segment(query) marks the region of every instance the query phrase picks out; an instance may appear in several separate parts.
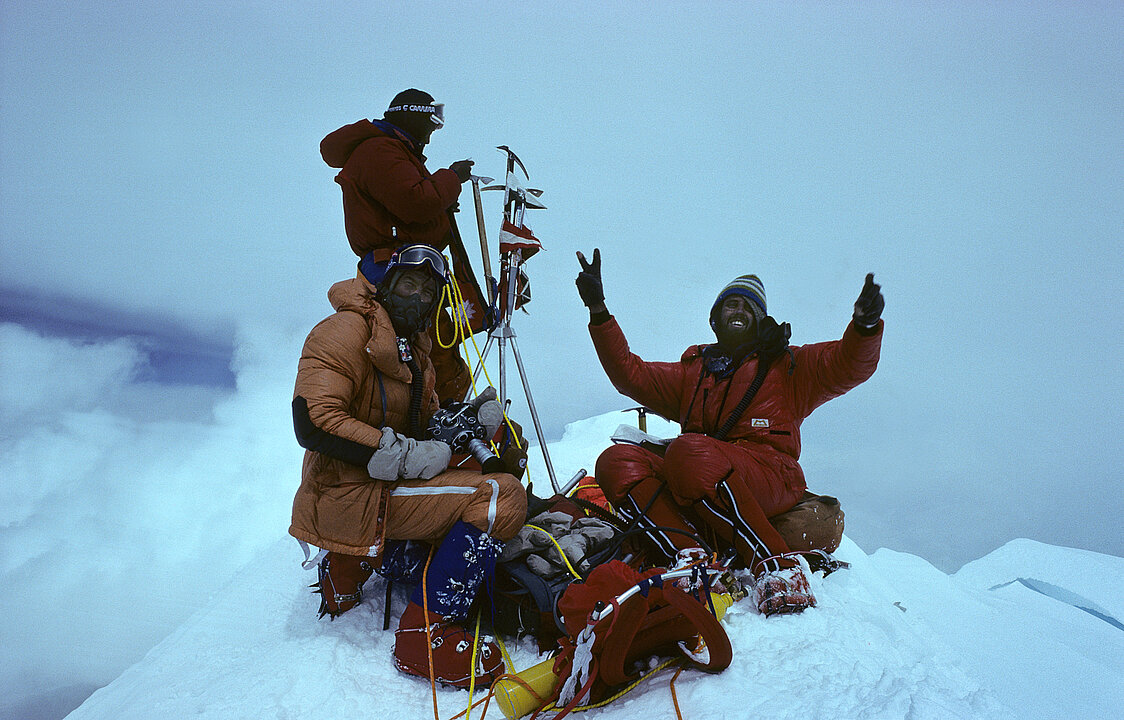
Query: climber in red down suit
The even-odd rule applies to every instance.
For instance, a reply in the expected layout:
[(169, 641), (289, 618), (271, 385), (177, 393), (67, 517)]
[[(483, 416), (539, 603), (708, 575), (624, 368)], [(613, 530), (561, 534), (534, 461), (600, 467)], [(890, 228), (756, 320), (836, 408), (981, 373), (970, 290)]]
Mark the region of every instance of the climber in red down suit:
[(720, 291), (709, 314), (716, 344), (689, 346), (677, 362), (646, 362), (630, 352), (625, 336), (605, 306), (598, 249), (590, 262), (579, 252), (582, 269), (576, 280), (580, 296), (590, 311), (589, 329), (601, 364), (616, 389), (658, 414), (680, 423), (682, 430), (661, 455), (634, 444), (614, 444), (598, 458), (595, 478), (620, 515), (647, 525), (680, 530), (651, 533), (669, 559), (700, 544), (692, 537), (707, 529), (735, 550), (754, 577), (754, 595), (763, 614), (799, 612), (816, 604), (804, 574), (768, 518), (788, 510), (800, 500), (807, 487), (800, 464), (800, 424), (815, 408), (864, 382), (875, 372), (880, 352), (884, 298), (869, 274), (841, 340), (788, 347), (788, 328), (767, 315), (764, 286), (755, 274), (739, 276)]

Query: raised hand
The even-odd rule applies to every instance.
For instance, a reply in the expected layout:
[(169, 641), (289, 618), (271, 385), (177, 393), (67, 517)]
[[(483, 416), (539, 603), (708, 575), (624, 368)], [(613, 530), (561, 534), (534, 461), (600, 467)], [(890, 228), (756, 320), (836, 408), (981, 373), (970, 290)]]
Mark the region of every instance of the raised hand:
[(582, 268), (575, 281), (578, 291), (583, 303), (592, 311), (604, 307), (604, 293), (600, 267), (601, 261), (599, 249), (594, 249), (592, 262), (587, 261), (583, 253), (578, 250), (577, 257)]
[(880, 289), (880, 285), (874, 282), (874, 273), (869, 273), (866, 277), (864, 286), (854, 305), (853, 319), (857, 327), (869, 330), (876, 326), (884, 309), (885, 301)]

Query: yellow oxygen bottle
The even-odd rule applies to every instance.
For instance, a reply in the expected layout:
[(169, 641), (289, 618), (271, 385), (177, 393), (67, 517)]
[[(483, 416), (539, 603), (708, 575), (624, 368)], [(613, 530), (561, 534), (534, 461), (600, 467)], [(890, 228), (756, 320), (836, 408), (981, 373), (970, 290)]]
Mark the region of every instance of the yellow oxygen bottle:
[[(527, 688), (512, 678), (505, 677), (498, 680), (493, 687), (495, 699), (505, 717), (510, 720), (514, 720), (534, 712), (544, 702), (537, 699)], [(517, 677), (524, 682), (540, 697), (544, 699), (552, 697), (560, 679), (553, 671), (555, 659), (550, 658), (518, 673)]]
[[(507, 677), (499, 679), (493, 686), (495, 699), (507, 720), (516, 720), (537, 710), (543, 702), (535, 698), (535, 694), (544, 699), (552, 697), (561, 678), (553, 673), (554, 658), (550, 658), (519, 672), (515, 676), (533, 690), (534, 694), (520, 682), (512, 678)], [(729, 594), (710, 593), (717, 619), (721, 621), (734, 600)]]

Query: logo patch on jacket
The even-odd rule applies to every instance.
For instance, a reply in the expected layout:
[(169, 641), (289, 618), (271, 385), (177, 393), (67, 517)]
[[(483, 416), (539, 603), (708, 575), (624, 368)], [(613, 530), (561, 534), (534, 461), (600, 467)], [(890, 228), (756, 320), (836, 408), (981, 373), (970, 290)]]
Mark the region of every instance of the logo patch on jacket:
[(751, 421), (751, 427), (758, 428), (766, 428), (770, 427), (770, 422), (768, 418), (753, 418)]

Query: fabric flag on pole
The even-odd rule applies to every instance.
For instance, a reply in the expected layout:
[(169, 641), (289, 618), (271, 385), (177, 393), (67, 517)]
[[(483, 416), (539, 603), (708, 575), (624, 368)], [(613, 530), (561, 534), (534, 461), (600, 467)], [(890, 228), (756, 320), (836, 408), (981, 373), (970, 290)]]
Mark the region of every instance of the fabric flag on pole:
[(522, 250), (522, 259), (526, 260), (542, 249), (541, 243), (533, 234), (530, 228), (526, 226), (518, 227), (505, 218), (502, 225), (499, 236), (499, 248), (501, 254), (517, 249)]
[(492, 314), (469, 266), (465, 263), (454, 252), (453, 263), (454, 274), (463, 302), (457, 310), (458, 316), (468, 320), (473, 335), (491, 330), (494, 323), (490, 321)]
[(450, 240), (449, 249), (452, 256), (452, 268), (463, 303), (453, 309), (458, 319), (462, 317), (467, 319), (473, 335), (483, 332), (488, 332), (495, 326), (496, 312), (489, 306), (473, 271), (452, 210), (447, 212), (450, 224)]

